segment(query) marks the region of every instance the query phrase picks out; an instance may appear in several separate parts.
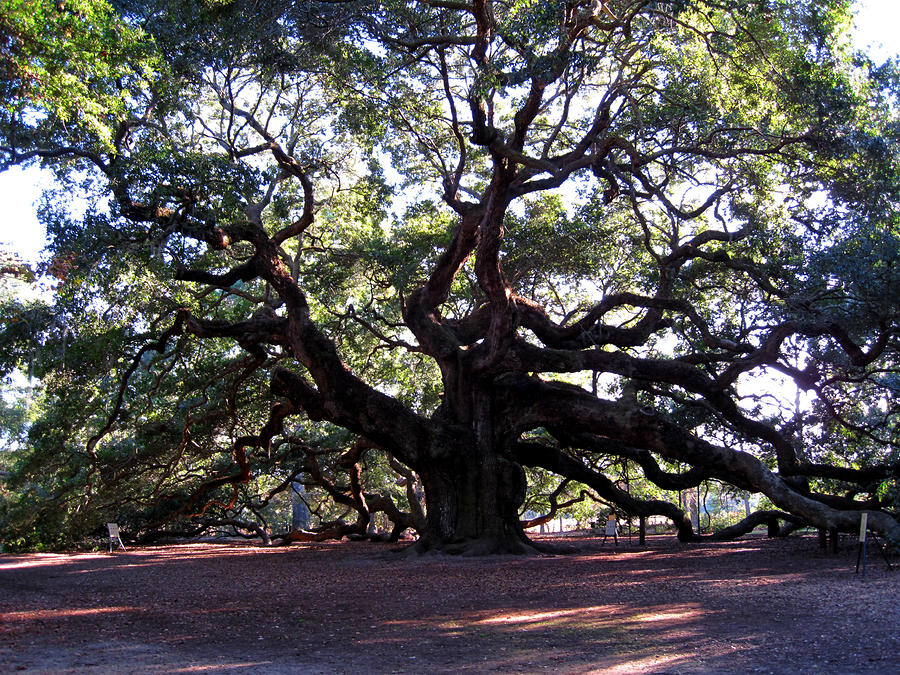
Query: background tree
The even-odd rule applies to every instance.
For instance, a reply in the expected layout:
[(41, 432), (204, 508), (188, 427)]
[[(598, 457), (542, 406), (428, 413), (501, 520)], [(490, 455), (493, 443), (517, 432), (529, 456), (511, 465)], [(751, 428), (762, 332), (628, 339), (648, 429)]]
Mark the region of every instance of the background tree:
[[(854, 529), (864, 508), (873, 527), (900, 539), (895, 507), (886, 496), (898, 470), (896, 416), (898, 242), (896, 68), (872, 64), (848, 48), (848, 2), (613, 1), (519, 2), (181, 2), (128, 0), (103, 10), (101, 21), (130, 45), (107, 69), (95, 67), (85, 96), (115, 96), (104, 117), (69, 118), (62, 103), (48, 103), (20, 76), (0, 143), (7, 164), (44, 160), (94, 205), (80, 218), (58, 200), (44, 211), (55, 261), (65, 268), (53, 325), (68, 327), (52, 342), (67, 361), (46, 356), (47, 414), (31, 428), (34, 452), (22, 463), (21, 479), (57, 464), (49, 494), (88, 509), (129, 502), (192, 518), (218, 508), (226, 517), (246, 492), (251, 513), (268, 499), (260, 477), (282, 472), (281, 492), (302, 473), (355, 516), (322, 528), (329, 535), (367, 528), (373, 501), (421, 533), (417, 547), (474, 553), (533, 550), (518, 516), (527, 494), (527, 470), (548, 471), (633, 515), (665, 515), (685, 540), (695, 536), (682, 508), (668, 499), (636, 496), (606, 475), (610, 466), (625, 459), (662, 490), (685, 490), (711, 479), (764, 495), (793, 519), (825, 528)], [(63, 51), (79, 46), (48, 17), (45, 41), (5, 27), (8, 61), (22, 73), (46, 44)], [(406, 512), (367, 493), (362, 467), (369, 454), (404, 478)], [(814, 409), (799, 415), (752, 380), (776, 372), (814, 396)], [(413, 486), (422, 482), (426, 511), (420, 513)]]

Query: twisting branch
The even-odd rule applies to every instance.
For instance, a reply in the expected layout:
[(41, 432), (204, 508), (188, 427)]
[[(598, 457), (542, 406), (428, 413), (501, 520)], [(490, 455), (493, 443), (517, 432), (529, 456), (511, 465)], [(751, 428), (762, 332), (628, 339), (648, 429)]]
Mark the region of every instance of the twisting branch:
[(545, 524), (551, 521), (555, 518), (557, 513), (569, 507), (582, 502), (588, 499), (598, 502), (598, 498), (586, 490), (580, 490), (578, 495), (562, 503), (559, 503), (559, 497), (565, 490), (571, 482), (571, 479), (565, 478), (547, 497), (550, 507), (546, 514), (529, 519), (522, 520), (522, 527), (526, 529)]
[(123, 407), (126, 393), (131, 377), (141, 365), (143, 357), (150, 352), (162, 352), (166, 349), (166, 345), (172, 337), (182, 334), (185, 322), (189, 316), (186, 310), (178, 310), (174, 323), (157, 340), (142, 347), (132, 359), (130, 364), (121, 378), (112, 411), (109, 415), (105, 424), (100, 430), (89, 438), (86, 444), (86, 452), (93, 459), (87, 479), (87, 487), (86, 498), (92, 494), (92, 478), (98, 469), (97, 465), (98, 459), (95, 450), (97, 443), (110, 433), (119, 417)]
[(679, 539), (686, 541), (693, 539), (694, 535), (689, 519), (682, 510), (670, 503), (659, 500), (644, 501), (635, 498), (619, 488), (605, 476), (558, 449), (543, 443), (531, 441), (518, 443), (515, 450), (517, 459), (525, 465), (543, 468), (584, 484), (591, 488), (602, 498), (615, 504), (626, 513), (639, 516), (662, 515), (671, 519), (677, 528)]

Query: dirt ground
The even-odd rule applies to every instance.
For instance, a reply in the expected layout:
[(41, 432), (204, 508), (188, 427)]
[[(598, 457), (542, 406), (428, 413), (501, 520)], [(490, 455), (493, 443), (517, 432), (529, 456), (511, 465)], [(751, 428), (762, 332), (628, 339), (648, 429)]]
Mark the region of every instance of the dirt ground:
[(866, 577), (855, 574), (856, 545), (847, 538), (837, 556), (820, 551), (814, 537), (681, 545), (671, 537), (652, 537), (645, 548), (621, 539), (618, 548), (591, 537), (567, 538), (581, 553), (566, 556), (469, 558), (438, 556), (410, 559), (390, 552), (394, 545), (362, 543), (307, 544), (286, 548), (259, 548), (241, 544), (198, 543), (140, 548), (125, 553), (0, 555), (0, 672), (63, 673), (111, 672), (118, 673), (533, 673), (884, 673), (900, 671), (900, 571), (889, 573), (882, 558), (870, 554)]

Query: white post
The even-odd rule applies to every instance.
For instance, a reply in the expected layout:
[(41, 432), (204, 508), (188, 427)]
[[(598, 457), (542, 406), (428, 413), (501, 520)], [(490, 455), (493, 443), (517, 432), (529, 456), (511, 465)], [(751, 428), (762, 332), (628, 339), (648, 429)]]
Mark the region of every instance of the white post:
[(867, 562), (867, 520), (868, 516), (867, 512), (862, 512), (861, 517), (858, 548), (858, 554), (857, 559), (856, 572), (859, 573), (860, 561), (862, 562), (863, 577), (865, 575)]

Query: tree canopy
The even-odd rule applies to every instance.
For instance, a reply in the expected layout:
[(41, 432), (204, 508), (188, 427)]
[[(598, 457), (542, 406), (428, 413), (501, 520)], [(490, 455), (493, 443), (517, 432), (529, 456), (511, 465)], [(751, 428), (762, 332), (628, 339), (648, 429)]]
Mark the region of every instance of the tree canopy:
[[(533, 551), (520, 518), (538, 489), (555, 505), (563, 492), (590, 496), (632, 516), (667, 516), (685, 540), (697, 535), (673, 494), (710, 481), (766, 496), (785, 522), (853, 531), (865, 509), (871, 526), (897, 540), (900, 249), (897, 64), (876, 64), (850, 48), (850, 3), (844, 0), (373, 1), (126, 0), (97, 3), (2, 0), (0, 57), (7, 103), (0, 114), (0, 157), (4, 166), (40, 162), (56, 171), (60, 189), (46, 195), (41, 215), (51, 237), (47, 270), (58, 280), (54, 302), (2, 337), (6, 372), (28, 359), (43, 388), (10, 475), (4, 528), (18, 533), (66, 518), (93, 525), (117, 513), (136, 533), (226, 525), (265, 535), (270, 500), (306, 485), (317, 525), (288, 539), (365, 533), (374, 512), (418, 533), (417, 548), (477, 553)], [(645, 489), (630, 490), (619, 467), (630, 467)], [(795, 387), (810, 405), (791, 405)]]

